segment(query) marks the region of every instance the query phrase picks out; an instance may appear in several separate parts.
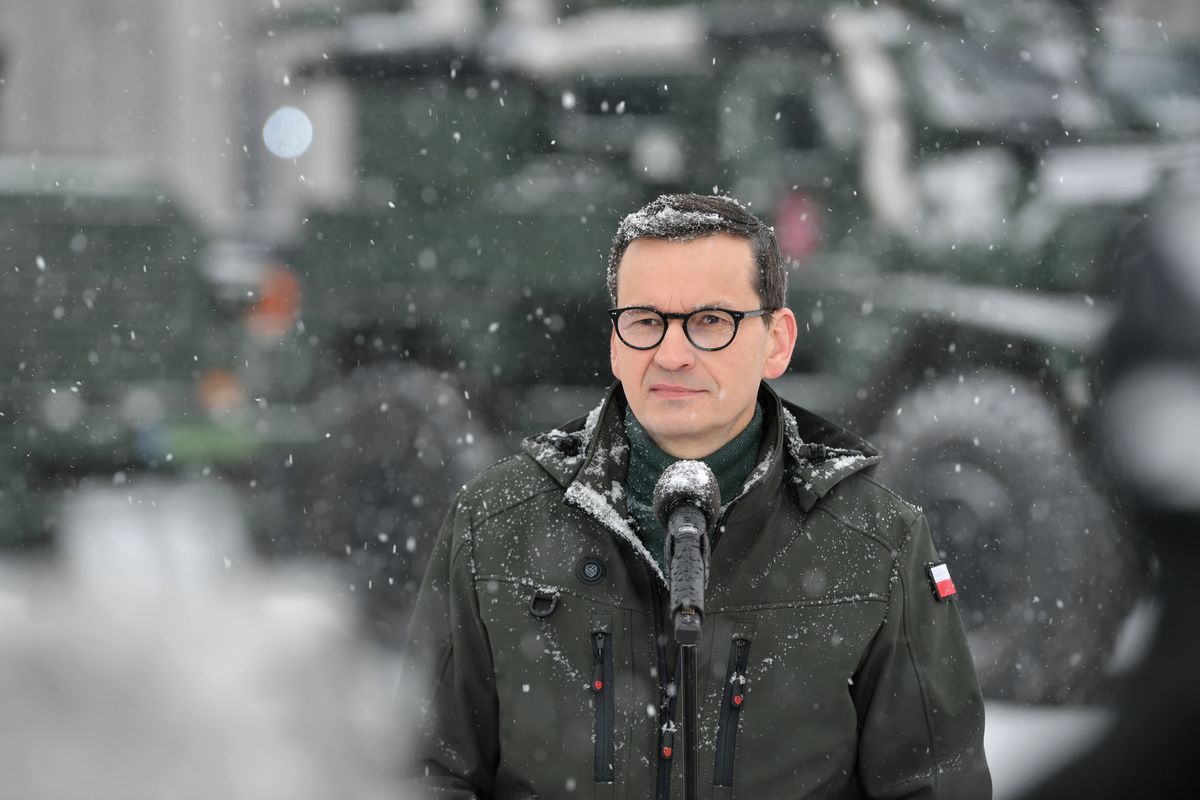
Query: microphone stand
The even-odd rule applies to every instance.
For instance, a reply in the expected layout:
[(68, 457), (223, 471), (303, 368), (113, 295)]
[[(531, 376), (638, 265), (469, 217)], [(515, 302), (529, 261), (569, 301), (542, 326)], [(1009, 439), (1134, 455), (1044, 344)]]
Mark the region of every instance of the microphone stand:
[(673, 610), (675, 638), (681, 649), (681, 665), (680, 688), (683, 698), (685, 799), (696, 800), (700, 797), (697, 763), (698, 713), (696, 648), (702, 639), (703, 597), (708, 557), (708, 543), (705, 520), (701, 510), (683, 505), (672, 513), (668, 541), (668, 551), (671, 579), (671, 606)]
[[(699, 796), (699, 788), (697, 764), (697, 708), (698, 704), (697, 685), (696, 644), (681, 644), (682, 668), (683, 675), (681, 677), (683, 700), (685, 741), (684, 758), (685, 800), (696, 800)], [(696, 617), (694, 610), (689, 609), (685, 614)]]
[(699, 788), (697, 762), (698, 721), (696, 646), (701, 642), (705, 592), (709, 563), (709, 533), (715, 527), (720, 511), (720, 491), (716, 478), (709, 467), (701, 462), (684, 460), (674, 463), (665, 470), (655, 487), (653, 504), (655, 516), (667, 531), (665, 554), (670, 576), (670, 606), (676, 641), (680, 647), (681, 662), (678, 688), (683, 696), (685, 800), (699, 800)]

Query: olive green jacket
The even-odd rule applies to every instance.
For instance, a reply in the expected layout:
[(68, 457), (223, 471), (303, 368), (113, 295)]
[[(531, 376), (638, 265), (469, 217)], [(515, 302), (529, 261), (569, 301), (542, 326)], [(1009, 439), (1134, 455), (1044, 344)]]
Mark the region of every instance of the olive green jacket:
[[(698, 760), (702, 798), (990, 798), (990, 778), (983, 750), (983, 705), (955, 601), (936, 599), (926, 567), (937, 559), (924, 515), (871, 479), (880, 454), (848, 432), (784, 401), (763, 385), (764, 439), (758, 464), (738, 497), (722, 505), (722, 524), (713, 542), (702, 641), (697, 649), (699, 714)], [(525, 441), (524, 453), (493, 466), (461, 492), (438, 537), (419, 596), (406, 654), (414, 662), (403, 691), (421, 710), (410, 796), (458, 798), (683, 798), (682, 706), (671, 698), (677, 659), (667, 615), (667, 591), (659, 554), (648, 554), (635, 532), (621, 489), (629, 452), (623, 424), (624, 396), (618, 385), (587, 418)]]

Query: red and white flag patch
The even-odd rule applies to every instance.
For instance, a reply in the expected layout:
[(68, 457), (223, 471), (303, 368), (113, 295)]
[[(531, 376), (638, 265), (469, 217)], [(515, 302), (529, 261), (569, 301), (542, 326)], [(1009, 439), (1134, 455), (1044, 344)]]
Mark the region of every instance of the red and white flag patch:
[(946, 562), (939, 562), (927, 565), (927, 572), (935, 597), (940, 601), (956, 596), (956, 589), (952, 580)]

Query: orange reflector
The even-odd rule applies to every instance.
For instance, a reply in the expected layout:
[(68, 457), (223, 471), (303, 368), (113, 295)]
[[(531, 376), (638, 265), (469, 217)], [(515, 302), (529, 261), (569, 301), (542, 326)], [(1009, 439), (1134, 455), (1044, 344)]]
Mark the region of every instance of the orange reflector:
[(201, 402), (205, 410), (210, 414), (215, 413), (227, 412), (238, 406), (242, 400), (242, 391), (240, 383), (236, 375), (231, 372), (223, 370), (212, 370), (203, 375), (198, 384), (198, 389)]
[(277, 335), (286, 332), (291, 326), (301, 306), (302, 293), (299, 281), (293, 272), (285, 266), (277, 263), (268, 268), (262, 282), (260, 299), (247, 314), (246, 323), (253, 332), (264, 335)]

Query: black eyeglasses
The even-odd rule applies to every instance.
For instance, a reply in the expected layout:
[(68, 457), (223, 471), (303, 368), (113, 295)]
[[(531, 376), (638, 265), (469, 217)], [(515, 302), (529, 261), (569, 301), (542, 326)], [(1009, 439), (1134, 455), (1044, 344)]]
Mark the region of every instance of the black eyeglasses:
[(701, 308), (688, 313), (665, 313), (649, 307), (626, 307), (609, 309), (609, 314), (618, 337), (625, 345), (638, 350), (648, 350), (657, 347), (665, 337), (669, 319), (683, 319), (683, 328), (688, 341), (698, 349), (706, 351), (720, 350), (730, 345), (736, 336), (741, 321), (746, 318), (770, 314), (773, 310), (761, 309), (746, 311), (736, 311), (720, 308)]

